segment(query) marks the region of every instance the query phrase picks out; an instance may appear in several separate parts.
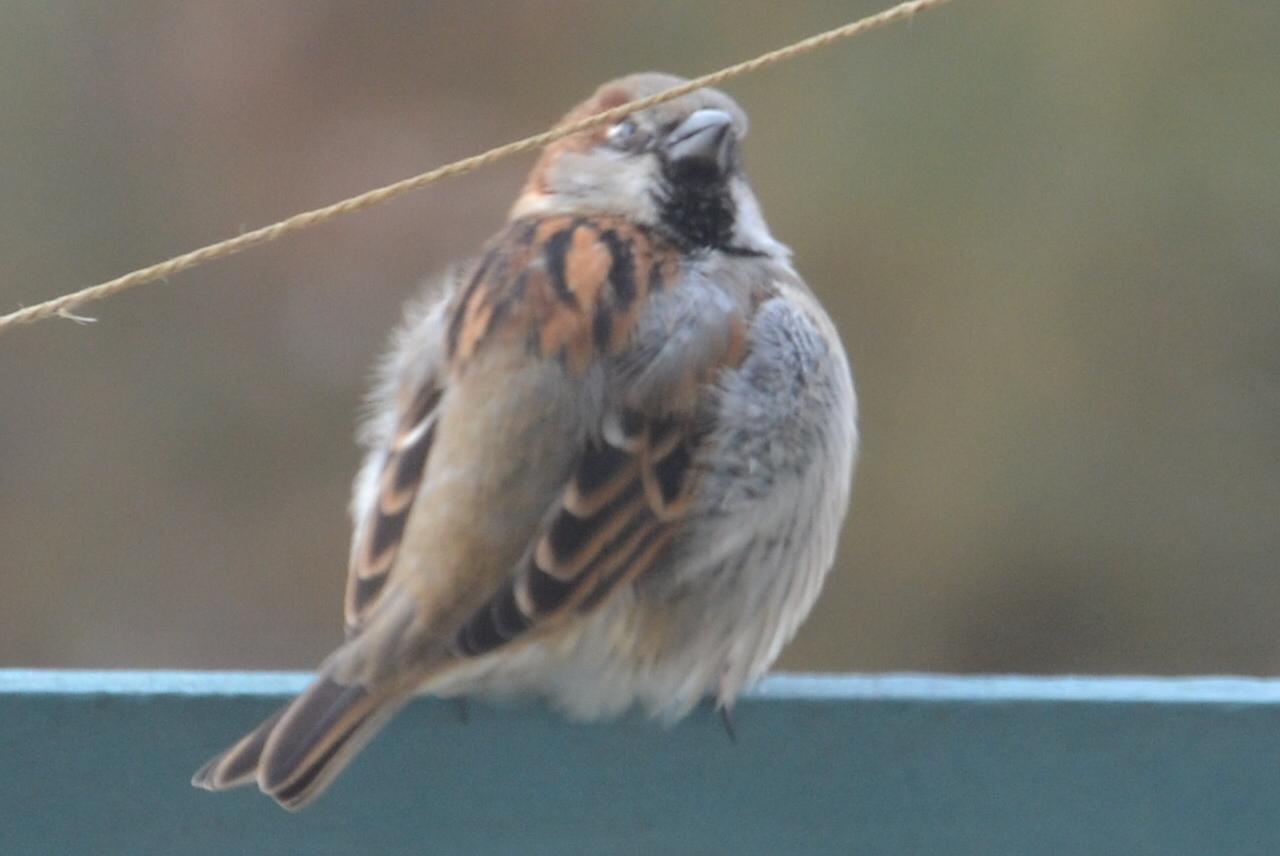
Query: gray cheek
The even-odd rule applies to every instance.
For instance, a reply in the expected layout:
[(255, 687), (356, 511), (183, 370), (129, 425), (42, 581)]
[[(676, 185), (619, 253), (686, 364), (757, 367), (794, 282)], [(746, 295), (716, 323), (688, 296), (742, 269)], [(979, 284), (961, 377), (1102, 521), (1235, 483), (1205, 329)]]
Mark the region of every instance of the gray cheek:
[(551, 172), (551, 194), (556, 204), (552, 206), (576, 213), (602, 212), (621, 216), (640, 224), (650, 224), (656, 221), (656, 207), (650, 192), (657, 172), (656, 163), (651, 156), (628, 155), (604, 151), (594, 151), (584, 154), (570, 153), (563, 155)]

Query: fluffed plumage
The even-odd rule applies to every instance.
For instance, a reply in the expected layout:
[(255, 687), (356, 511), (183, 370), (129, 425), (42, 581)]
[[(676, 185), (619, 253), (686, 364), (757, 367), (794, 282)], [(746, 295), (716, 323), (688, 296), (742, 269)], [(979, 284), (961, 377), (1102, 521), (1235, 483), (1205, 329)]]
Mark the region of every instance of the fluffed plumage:
[[(503, 227), (475, 260), (456, 269), (426, 300), (411, 306), (383, 368), (362, 440), (369, 449), (351, 503), (355, 526), (345, 606), (348, 641), (325, 660), (309, 689), (197, 773), (192, 783), (214, 790), (252, 782), (290, 809), (311, 800), (413, 693), (541, 696), (576, 719), (612, 716), (634, 707), (676, 719), (709, 695), (723, 708), (766, 671), (811, 609), (833, 557), (847, 501), (856, 443), (855, 400), (848, 365), (834, 327), (768, 231), (739, 164), (746, 119), (737, 104), (718, 90), (700, 90), (607, 127), (576, 134), (547, 147)], [(568, 122), (678, 84), (679, 78), (644, 73), (607, 84), (565, 118)]]

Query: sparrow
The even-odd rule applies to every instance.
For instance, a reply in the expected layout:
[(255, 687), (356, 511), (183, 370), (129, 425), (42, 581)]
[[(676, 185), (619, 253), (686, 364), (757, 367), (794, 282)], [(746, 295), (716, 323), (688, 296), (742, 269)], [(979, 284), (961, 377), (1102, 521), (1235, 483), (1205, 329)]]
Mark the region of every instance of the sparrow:
[[(544, 149), (503, 227), (471, 262), (456, 267), (427, 298), (411, 303), (380, 370), (361, 437), (368, 454), (353, 487), (354, 530), (345, 598), (346, 641), (323, 662), (308, 689), (196, 773), (192, 784), (215, 791), (252, 782), (288, 809), (298, 809), (317, 794), (412, 695), (536, 696), (578, 721), (612, 717), (633, 709), (673, 722), (709, 696), (723, 711), (769, 668), (810, 611), (831, 565), (849, 496), (857, 440), (855, 393), (836, 327), (791, 264), (790, 251), (771, 236), (741, 167), (740, 148), (748, 120), (736, 102), (718, 90), (702, 89), (604, 126), (565, 137)], [(649, 73), (610, 81), (563, 119), (572, 122), (682, 83), (678, 77)]]

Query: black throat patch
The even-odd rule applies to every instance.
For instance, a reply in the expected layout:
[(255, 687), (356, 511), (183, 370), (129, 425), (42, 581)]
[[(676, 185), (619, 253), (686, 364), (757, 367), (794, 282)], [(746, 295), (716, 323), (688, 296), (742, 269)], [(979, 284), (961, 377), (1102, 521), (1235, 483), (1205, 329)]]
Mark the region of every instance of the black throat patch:
[(725, 176), (712, 165), (704, 162), (685, 160), (664, 165), (665, 186), (659, 200), (662, 224), (684, 249), (711, 248), (726, 248), (732, 237), (735, 219), (731, 196)]

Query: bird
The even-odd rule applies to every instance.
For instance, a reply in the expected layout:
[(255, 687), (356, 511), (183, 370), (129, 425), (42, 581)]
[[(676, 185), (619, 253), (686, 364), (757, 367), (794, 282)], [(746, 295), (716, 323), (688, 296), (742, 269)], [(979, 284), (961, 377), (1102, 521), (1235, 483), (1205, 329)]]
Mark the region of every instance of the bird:
[[(539, 698), (574, 721), (602, 720), (634, 711), (671, 723), (708, 699), (726, 713), (739, 693), (763, 676), (812, 609), (834, 557), (849, 498), (857, 444), (856, 401), (849, 362), (831, 319), (792, 265), (790, 250), (772, 237), (741, 166), (747, 115), (729, 95), (707, 87), (549, 144), (539, 156), (505, 223), (472, 260), (456, 266), (409, 305), (376, 376), (360, 438), (367, 454), (352, 488), (353, 535), (344, 605), (346, 636), (302, 693), (196, 773), (192, 784), (213, 791), (252, 783), (291, 811), (314, 799), (393, 714), (415, 695)], [(682, 77), (644, 72), (605, 83), (561, 120), (570, 123), (683, 83)]]

